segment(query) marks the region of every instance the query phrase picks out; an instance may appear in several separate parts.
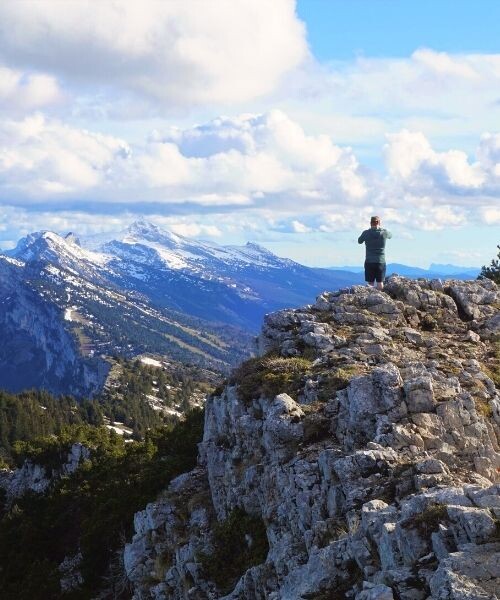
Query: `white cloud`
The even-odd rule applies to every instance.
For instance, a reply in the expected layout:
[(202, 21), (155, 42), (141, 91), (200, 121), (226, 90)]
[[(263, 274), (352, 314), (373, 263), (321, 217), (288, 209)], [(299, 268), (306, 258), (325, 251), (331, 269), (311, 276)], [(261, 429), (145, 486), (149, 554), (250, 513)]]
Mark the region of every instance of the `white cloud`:
[(191, 222), (171, 222), (167, 221), (166, 226), (175, 233), (187, 237), (201, 237), (205, 236), (212, 237), (218, 237), (222, 236), (222, 231), (217, 227), (213, 225), (207, 225)]
[[(187, 235), (218, 235), (218, 231), (241, 230), (247, 227), (300, 233), (345, 231), (365, 227), (371, 214), (380, 214), (389, 227), (395, 226), (401, 229), (438, 230), (447, 227), (459, 227), (471, 222), (488, 225), (497, 224), (499, 216), (500, 181), (498, 177), (500, 136), (486, 133), (481, 137), (476, 159), (456, 150), (436, 151), (422, 133), (403, 130), (389, 136), (385, 151), (388, 174), (383, 178), (359, 163), (352, 150), (335, 145), (329, 137), (309, 135), (283, 112), (272, 111), (266, 114), (219, 118), (200, 126), (155, 133), (142, 144), (130, 144), (121, 139), (67, 126), (58, 121), (37, 115), (18, 121), (5, 121), (0, 124), (0, 197), (4, 202), (32, 209), (46, 207), (83, 212), (91, 209), (103, 213), (123, 214), (140, 213), (145, 202), (149, 213), (162, 213), (169, 206), (171, 225)], [(183, 214), (205, 214), (208, 220), (183, 221)]]
[(477, 190), (485, 183), (487, 174), (478, 162), (470, 164), (467, 155), (463, 152), (455, 150), (450, 150), (446, 152), (437, 152), (433, 150), (429, 142), (421, 132), (412, 132), (404, 130), (396, 134), (387, 135), (388, 141), (385, 147), (385, 154), (387, 166), (390, 174), (404, 185), (406, 189), (425, 191), (434, 188), (450, 191), (454, 190), (458, 191)]
[(346, 202), (358, 202), (366, 192), (366, 180), (351, 150), (335, 146), (327, 136), (308, 136), (299, 125), (278, 110), (264, 115), (217, 119), (203, 126), (163, 135), (157, 133), (144, 145), (130, 145), (121, 139), (70, 127), (38, 115), (19, 121), (7, 121), (0, 125), (0, 190), (19, 201), (35, 199), (59, 203), (72, 199), (82, 202), (97, 199), (102, 202), (120, 202), (135, 203), (142, 201), (172, 204), (187, 203), (205, 206), (267, 204), (274, 210), (286, 209), (285, 205), (296, 203), (300, 207), (313, 207), (336, 198)]
[(484, 223), (488, 225), (496, 225), (496, 224), (500, 225), (500, 206), (486, 206), (481, 208), (481, 216)]
[(412, 58), (416, 65), (422, 66), (427, 73), (434, 73), (440, 78), (445, 77), (463, 79), (480, 79), (480, 74), (474, 63), (476, 62), (472, 57), (457, 56), (455, 57), (445, 52), (437, 52), (431, 49), (422, 48), (416, 51), (412, 54)]
[(304, 61), (308, 55), (304, 26), (295, 13), (295, 2), (291, 0), (231, 0), (176, 2), (156, 0), (106, 0), (90, 3), (86, 0), (74, 0), (62, 3), (58, 0), (4, 0), (0, 5), (0, 55), (13, 64), (25, 65), (56, 74), (74, 85), (89, 84), (99, 86), (103, 89), (128, 90), (141, 97), (151, 99), (167, 108), (208, 103), (230, 103), (246, 101), (273, 91), (283, 76)]
[(63, 99), (63, 95), (55, 78), (51, 76), (43, 74), (30, 73), (26, 74), (19, 70), (14, 70), (0, 65), (0, 111), (12, 114), (21, 114), (25, 112), (61, 103)]
[(292, 220), (291, 224), (292, 230), (295, 233), (307, 233), (311, 232), (311, 228), (306, 225), (303, 223), (297, 220)]
[(480, 162), (485, 169), (489, 169), (494, 177), (500, 180), (500, 133), (494, 134), (486, 133), (481, 136), (481, 138), (477, 153)]
[(442, 147), (451, 146), (471, 151), (480, 131), (497, 130), (500, 117), (500, 54), (454, 54), (419, 48), (409, 57), (393, 58), (358, 57), (354, 60), (333, 62), (329, 64), (309, 66), (301, 71), (301, 78), (295, 77), (292, 93), (289, 86), (283, 93), (281, 104), (282, 108), (306, 125), (309, 131), (327, 133), (342, 143), (357, 144), (373, 158), (386, 133), (406, 129), (421, 131)]
[(86, 190), (94, 189), (105, 181), (108, 170), (113, 163), (128, 153), (128, 147), (126, 143), (116, 138), (69, 127), (57, 121), (49, 120), (38, 114), (19, 121), (3, 121), (0, 125), (0, 170), (2, 195), (28, 199), (58, 198), (81, 193)]

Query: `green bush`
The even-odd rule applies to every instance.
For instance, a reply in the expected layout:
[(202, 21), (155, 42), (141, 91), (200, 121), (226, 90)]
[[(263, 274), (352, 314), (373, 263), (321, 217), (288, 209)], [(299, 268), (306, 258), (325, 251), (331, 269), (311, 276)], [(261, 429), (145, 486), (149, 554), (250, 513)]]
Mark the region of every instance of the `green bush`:
[(292, 357), (288, 358), (267, 355), (262, 357), (253, 358), (241, 364), (233, 373), (229, 383), (238, 385), (238, 395), (244, 402), (249, 402), (261, 396), (272, 397), (280, 393), (287, 393), (292, 396), (296, 396), (303, 387), (306, 376), (311, 372), (312, 362), (305, 358)]
[(244, 573), (251, 567), (263, 563), (267, 556), (269, 549), (265, 525), (261, 518), (249, 515), (240, 509), (234, 509), (226, 520), (219, 523), (214, 527), (213, 542), (213, 552), (209, 555), (204, 553), (198, 557), (209, 579), (214, 582), (224, 595), (230, 592)]

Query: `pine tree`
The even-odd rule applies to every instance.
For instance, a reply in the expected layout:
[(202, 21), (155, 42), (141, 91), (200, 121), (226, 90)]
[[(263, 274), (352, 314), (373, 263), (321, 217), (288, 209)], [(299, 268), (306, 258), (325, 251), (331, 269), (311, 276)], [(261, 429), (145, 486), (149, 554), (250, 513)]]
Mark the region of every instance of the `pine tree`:
[(481, 272), (479, 277), (484, 277), (490, 279), (494, 281), (498, 284), (500, 284), (500, 245), (496, 245), (499, 251), (496, 258), (492, 260), (489, 266), (484, 266), (481, 268)]

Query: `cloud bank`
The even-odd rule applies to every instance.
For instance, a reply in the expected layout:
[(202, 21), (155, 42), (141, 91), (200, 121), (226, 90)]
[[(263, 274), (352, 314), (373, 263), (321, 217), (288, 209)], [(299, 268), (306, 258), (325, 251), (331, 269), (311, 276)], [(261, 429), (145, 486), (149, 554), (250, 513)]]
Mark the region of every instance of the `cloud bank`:
[(90, 3), (86, 0), (73, 0), (69, 2), (31, 0), (6, 0), (0, 4), (0, 58), (10, 64), (54, 74), (71, 86), (93, 86), (111, 94), (125, 92), (167, 108), (182, 108), (210, 103), (230, 103), (248, 101), (273, 91), (281, 78), (302, 63), (309, 55), (304, 26), (295, 13), (295, 3), (291, 0), (231, 0), (176, 2), (166, 2), (158, 0), (106, 0)]
[[(429, 230), (462, 225), (469, 221), (491, 225), (499, 222), (498, 197), (500, 193), (500, 134), (484, 134), (479, 140), (476, 154), (473, 158), (458, 150), (436, 151), (422, 133), (404, 130), (388, 136), (384, 149), (386, 171), (383, 175), (363, 165), (351, 148), (338, 146), (326, 135), (308, 135), (299, 124), (280, 110), (262, 114), (218, 118), (205, 124), (184, 129), (170, 127), (163, 131), (155, 131), (141, 144), (130, 143), (123, 139), (69, 126), (39, 114), (25, 119), (5, 121), (0, 124), (0, 197), (5, 204), (31, 210), (66, 210), (69, 205), (83, 213), (90, 204), (96, 213), (139, 212), (145, 204), (150, 212), (160, 214), (221, 214), (226, 216), (226, 225), (240, 222), (242, 212), (250, 219), (265, 220), (270, 229), (300, 233), (347, 230), (360, 224), (375, 210), (391, 222)], [(187, 229), (188, 224), (178, 221), (173, 224)], [(193, 235), (204, 230), (191, 227)]]

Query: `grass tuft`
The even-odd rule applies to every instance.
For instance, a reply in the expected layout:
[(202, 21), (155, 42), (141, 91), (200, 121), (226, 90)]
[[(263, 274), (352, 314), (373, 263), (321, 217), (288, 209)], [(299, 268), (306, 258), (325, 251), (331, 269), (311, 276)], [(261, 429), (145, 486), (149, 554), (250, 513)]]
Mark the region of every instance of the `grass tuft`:
[(280, 393), (286, 393), (295, 398), (303, 387), (306, 377), (311, 371), (312, 362), (305, 358), (285, 358), (272, 355), (268, 355), (261, 357), (253, 358), (243, 363), (233, 373), (229, 382), (238, 386), (239, 397), (245, 402), (249, 402), (261, 396), (272, 397)]

